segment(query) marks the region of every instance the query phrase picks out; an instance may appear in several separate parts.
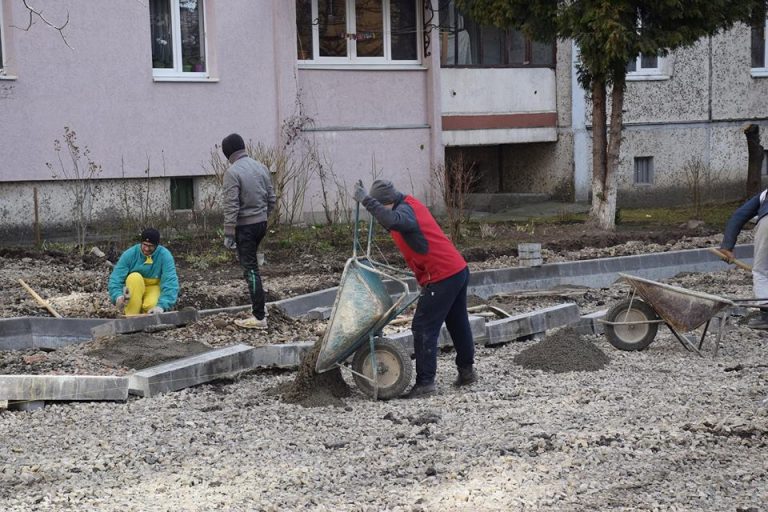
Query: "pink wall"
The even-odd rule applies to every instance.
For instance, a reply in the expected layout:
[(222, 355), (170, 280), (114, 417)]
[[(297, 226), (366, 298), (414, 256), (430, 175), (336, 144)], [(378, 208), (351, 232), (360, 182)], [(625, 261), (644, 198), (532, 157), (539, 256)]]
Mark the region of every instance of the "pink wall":
[(0, 82), (0, 181), (40, 180), (51, 179), (44, 162), (54, 161), (53, 140), (62, 136), (64, 125), (77, 131), (79, 143), (90, 147), (93, 159), (104, 167), (103, 177), (120, 177), (122, 156), (127, 176), (142, 176), (149, 156), (154, 177), (163, 174), (163, 154), (166, 175), (199, 175), (213, 145), (232, 130), (270, 145), (277, 143), (279, 99), (274, 71), (292, 63), (276, 64), (275, 35), (272, 28), (275, 21), (285, 23), (287, 2), (278, 2), (274, 12), (272, 0), (233, 0), (210, 2), (207, 21), (210, 63), (215, 81), (204, 83), (178, 82), (154, 82), (152, 78), (148, 5), (144, 2), (95, 2), (91, 0), (41, 0), (35, 3), (52, 20), (64, 19), (68, 9), (71, 21), (64, 31), (73, 50), (67, 48), (57, 33), (37, 22), (29, 32), (8, 28), (8, 24), (27, 25), (21, 0), (6, 1), (5, 27), (10, 55), (5, 55), (9, 69), (18, 79)]

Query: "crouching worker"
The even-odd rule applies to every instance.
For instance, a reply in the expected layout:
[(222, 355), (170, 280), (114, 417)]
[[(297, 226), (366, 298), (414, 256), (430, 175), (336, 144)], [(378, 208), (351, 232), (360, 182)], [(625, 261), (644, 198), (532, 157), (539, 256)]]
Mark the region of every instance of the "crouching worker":
[(143, 313), (158, 314), (171, 309), (177, 301), (179, 285), (173, 256), (168, 249), (160, 245), (160, 232), (153, 228), (142, 230), (140, 243), (129, 248), (121, 255), (110, 276), (108, 286), (111, 302), (117, 306), (119, 312), (127, 316), (138, 315)]
[(475, 349), (467, 311), (467, 290), (469, 275), (467, 264), (453, 244), (443, 232), (425, 205), (413, 197), (398, 192), (390, 181), (375, 180), (368, 195), (361, 181), (357, 183), (353, 195), (382, 226), (387, 229), (409, 267), (414, 273), (421, 290), (412, 324), (412, 329), (416, 366), (416, 383), (405, 396), (412, 398), (434, 394), (436, 390), (435, 382), (438, 350), (438, 336), (444, 322), (455, 346), (458, 375), (454, 385), (459, 386), (471, 384), (478, 379), (473, 367)]

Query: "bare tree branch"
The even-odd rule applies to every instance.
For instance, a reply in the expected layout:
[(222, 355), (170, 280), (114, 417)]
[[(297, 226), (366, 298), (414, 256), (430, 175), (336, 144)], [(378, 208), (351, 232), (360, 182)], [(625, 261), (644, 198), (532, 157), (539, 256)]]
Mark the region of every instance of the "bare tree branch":
[(48, 20), (43, 14), (42, 9), (36, 9), (28, 4), (28, 0), (22, 0), (23, 5), (27, 9), (29, 17), (27, 27), (21, 27), (14, 25), (10, 25), (13, 27), (25, 31), (29, 31), (34, 23), (34, 17), (38, 18), (46, 25), (59, 32), (60, 35), (64, 43), (68, 48), (73, 49), (73, 48), (68, 42), (62, 30), (68, 25), (70, 19), (69, 16), (69, 11), (67, 11), (67, 16), (65, 21), (62, 25), (58, 25)]

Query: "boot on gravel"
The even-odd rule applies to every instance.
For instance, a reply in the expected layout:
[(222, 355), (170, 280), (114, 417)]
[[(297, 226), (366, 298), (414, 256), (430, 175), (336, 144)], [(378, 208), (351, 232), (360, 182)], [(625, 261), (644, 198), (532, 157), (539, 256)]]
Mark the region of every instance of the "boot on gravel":
[(434, 394), (438, 391), (435, 382), (427, 384), (415, 384), (404, 397), (409, 399), (429, 396)]
[(469, 385), (476, 382), (478, 378), (477, 374), (472, 365), (465, 368), (458, 368), (458, 376), (454, 382), (454, 386), (459, 387)]

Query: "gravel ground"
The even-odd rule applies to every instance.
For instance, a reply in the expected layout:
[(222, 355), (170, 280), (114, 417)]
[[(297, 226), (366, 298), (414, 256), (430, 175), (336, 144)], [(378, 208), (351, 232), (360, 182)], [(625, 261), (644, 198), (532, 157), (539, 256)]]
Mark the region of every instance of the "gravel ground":
[[(152, 398), (130, 398), (127, 403), (61, 403), (31, 412), (0, 411), (0, 510), (198, 511), (305, 510), (380, 510), (425, 511), (528, 510), (579, 511), (610, 510), (761, 511), (768, 502), (768, 335), (746, 328), (744, 318), (736, 318), (714, 359), (709, 342), (704, 358), (686, 351), (664, 327), (645, 352), (618, 352), (600, 335), (574, 339), (574, 356), (564, 349), (567, 330), (552, 331), (543, 339), (478, 349), (477, 366), (481, 381), (465, 389), (453, 389), (453, 353), (440, 355), (437, 395), (423, 399), (374, 402), (360, 393), (348, 377), (353, 393), (338, 407), (307, 408), (282, 402), (278, 390), (293, 382), (294, 372), (251, 372), (234, 381), (222, 381)], [(749, 274), (735, 270), (706, 274), (681, 274), (667, 283), (733, 298), (751, 296)], [(607, 307), (623, 293), (619, 286), (568, 297), (502, 298), (495, 303), (513, 310), (525, 301), (525, 309), (573, 300), (586, 309)], [(550, 351), (559, 364), (521, 365), (556, 342), (558, 350)], [(595, 353), (594, 364), (584, 364), (584, 353)], [(563, 368), (569, 359), (580, 364)]]

